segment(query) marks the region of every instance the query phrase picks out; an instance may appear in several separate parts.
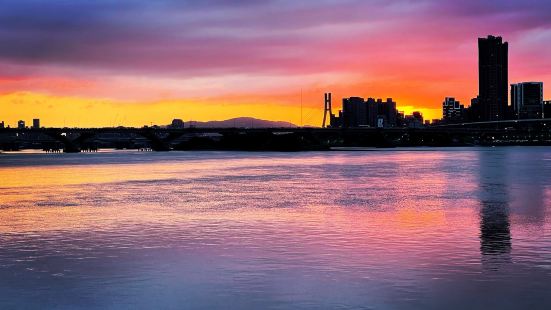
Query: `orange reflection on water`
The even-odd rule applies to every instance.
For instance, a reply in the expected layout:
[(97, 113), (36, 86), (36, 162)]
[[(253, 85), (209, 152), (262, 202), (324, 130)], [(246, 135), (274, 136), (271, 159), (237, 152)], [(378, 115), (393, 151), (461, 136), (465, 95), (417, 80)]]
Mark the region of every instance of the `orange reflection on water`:
[[(342, 296), (348, 296), (353, 309), (368, 304), (376, 297), (385, 305), (402, 299), (408, 306), (411, 301), (435, 302), (433, 295), (455, 300), (458, 290), (470, 296), (499, 287), (495, 296), (502, 296), (502, 290), (513, 286), (534, 288), (527, 296), (547, 296), (551, 262), (549, 224), (551, 183), (551, 152), (539, 149), (417, 149), (401, 151), (282, 153), (203, 152), (154, 154), (118, 153), (27, 157), (5, 157), (0, 171), (7, 181), (0, 187), (0, 234), (3, 244), (0, 254), (0, 270), (11, 281), (30, 279), (24, 286), (32, 287), (39, 277), (51, 276), (53, 280), (44, 285), (49, 288), (58, 278), (82, 285), (84, 291), (98, 291), (108, 283), (135, 298), (154, 295), (158, 283), (180, 289), (201, 288), (207, 300), (253, 292), (273, 295), (282, 300), (298, 300), (305, 304), (329, 298), (342, 303)], [(128, 292), (129, 285), (138, 287)], [(297, 290), (306, 294), (297, 297)]]

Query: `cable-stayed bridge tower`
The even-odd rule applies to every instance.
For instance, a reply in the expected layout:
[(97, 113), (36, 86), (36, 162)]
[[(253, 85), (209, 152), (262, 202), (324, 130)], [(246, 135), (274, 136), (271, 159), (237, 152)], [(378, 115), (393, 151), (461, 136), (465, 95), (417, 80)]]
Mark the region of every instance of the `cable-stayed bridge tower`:
[(322, 128), (326, 128), (327, 126), (327, 120), (329, 114), (329, 121), (331, 120), (332, 112), (332, 94), (330, 93), (325, 93), (324, 96), (324, 115), (323, 119)]

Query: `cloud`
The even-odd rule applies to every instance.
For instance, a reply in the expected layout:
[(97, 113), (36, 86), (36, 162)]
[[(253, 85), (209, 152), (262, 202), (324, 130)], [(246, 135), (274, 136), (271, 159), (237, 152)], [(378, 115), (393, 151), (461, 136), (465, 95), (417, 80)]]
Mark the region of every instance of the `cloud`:
[(106, 98), (135, 102), (159, 99), (181, 99), (231, 96), (262, 99), (266, 96), (277, 98), (280, 93), (293, 94), (303, 88), (307, 91), (337, 89), (343, 96), (360, 95), (399, 98), (398, 104), (436, 109), (444, 96), (455, 96), (466, 102), (476, 95), (476, 38), (490, 34), (501, 35), (511, 43), (511, 79), (550, 79), (551, 59), (549, 39), (551, 31), (551, 2), (542, 0), (514, 1), (510, 0), (494, 1), (464, 0), (460, 1), (414, 0), (314, 0), (306, 1), (284, 0), (194, 0), (190, 1), (164, 0), (74, 0), (70, 1), (4, 0), (0, 12), (0, 92), (31, 91), (62, 96)]
[[(465, 22), (465, 18), (479, 27), (488, 21), (501, 21), (498, 27), (525, 29), (550, 26), (551, 5), (544, 1), (474, 1), (406, 1), (304, 1), (274, 0), (258, 2), (249, 0), (233, 1), (214, 0), (208, 1), (106, 1), (36, 1), (6, 0), (0, 15), (0, 61), (13, 64), (32, 64), (36, 66), (59, 66), (93, 71), (156, 75), (166, 74), (183, 76), (208, 74), (272, 72), (281, 74), (321, 72), (342, 64), (342, 59), (334, 54), (336, 44), (347, 45), (350, 52), (344, 49), (336, 50), (343, 57), (354, 56), (353, 50), (362, 45), (371, 49), (386, 48), (380, 42), (387, 44), (386, 36), (421, 43), (427, 40), (421, 37), (426, 25), (432, 26), (431, 19), (441, 23)], [(433, 35), (438, 30), (433, 28), (426, 35)]]
[[(355, 31), (383, 17), (391, 8), (380, 1), (372, 1), (373, 7), (354, 1), (337, 2), (333, 1), (320, 1), (297, 4), (292, 1), (175, 1), (57, 1), (49, 2), (8, 0), (0, 14), (0, 59), (8, 63), (71, 67), (98, 70), (151, 74), (206, 74), (254, 72), (286, 72), (299, 69), (311, 72), (324, 70), (315, 62), (323, 58), (323, 49), (319, 47), (350, 37), (347, 33), (362, 34)], [(309, 60), (308, 55), (312, 55), (314, 60)]]

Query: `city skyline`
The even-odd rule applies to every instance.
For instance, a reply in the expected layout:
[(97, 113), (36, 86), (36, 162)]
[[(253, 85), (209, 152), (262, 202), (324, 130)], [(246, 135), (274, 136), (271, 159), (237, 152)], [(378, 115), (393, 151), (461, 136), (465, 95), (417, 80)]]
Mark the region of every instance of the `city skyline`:
[(321, 94), (331, 90), (335, 99), (353, 96), (381, 98), (393, 97), (398, 109), (408, 114), (415, 110), (421, 110), (427, 120), (442, 116), (441, 104), (444, 97), (453, 97), (466, 104), (478, 94), (477, 38), (496, 35), (509, 42), (509, 82), (542, 81), (546, 89), (551, 75), (551, 53), (545, 43), (551, 36), (548, 2), (532, 1), (533, 6), (506, 1), (482, 4), (472, 1), (460, 4), (427, 1), (415, 4), (401, 1), (392, 5), (377, 1), (337, 4), (330, 1), (298, 4), (282, 1), (255, 4), (240, 2), (231, 7), (221, 1), (179, 4), (167, 0), (154, 5), (143, 2), (113, 4), (106, 2), (40, 5), (10, 1), (2, 14), (3, 32), (0, 36), (5, 43), (0, 49), (0, 119), (13, 126), (18, 120), (40, 118), (46, 126), (88, 126), (168, 124), (174, 118), (203, 121), (248, 116), (264, 119), (288, 121), (301, 125), (301, 107), (304, 125), (319, 125), (323, 114)]

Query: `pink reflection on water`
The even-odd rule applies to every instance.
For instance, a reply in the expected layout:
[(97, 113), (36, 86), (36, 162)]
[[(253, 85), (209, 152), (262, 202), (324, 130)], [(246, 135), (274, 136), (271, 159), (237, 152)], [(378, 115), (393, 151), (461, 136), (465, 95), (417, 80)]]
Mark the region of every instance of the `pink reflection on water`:
[[(57, 164), (1, 167), (0, 172), (8, 177), (1, 190), (0, 231), (6, 249), (0, 252), (0, 265), (9, 265), (10, 269), (31, 268), (23, 273), (33, 274), (37, 268), (50, 275), (62, 274), (97, 287), (103, 281), (114, 281), (114, 287), (139, 282), (146, 285), (134, 289), (135, 293), (160, 294), (147, 285), (173, 280), (172, 286), (189, 285), (203, 287), (206, 295), (218, 293), (229, 298), (248, 292), (267, 294), (280, 301), (312, 302), (316, 300), (334, 304), (339, 296), (347, 296), (345, 305), (371, 304), (364, 298), (370, 297), (373, 305), (414, 301), (425, 304), (437, 301), (427, 297), (436, 292), (449, 300), (459, 289), (470, 295), (492, 283), (494, 288), (516, 284), (532, 286), (534, 296), (541, 297), (543, 284), (550, 279), (549, 268), (551, 264), (549, 212), (551, 199), (549, 152), (544, 150), (521, 152), (514, 150), (459, 149), (434, 151), (281, 154), (277, 153), (218, 153), (170, 154), (151, 160), (145, 154), (132, 161), (91, 158), (90, 163), (77, 165)], [(99, 282), (92, 281), (95, 265), (110, 271), (96, 276)], [(53, 257), (71, 269), (48, 263)], [(209, 305), (207, 301), (197, 297), (198, 304)], [(85, 262), (88, 267), (74, 263), (72, 259)]]

